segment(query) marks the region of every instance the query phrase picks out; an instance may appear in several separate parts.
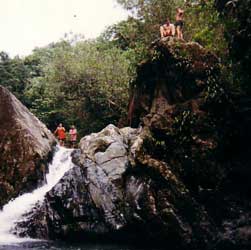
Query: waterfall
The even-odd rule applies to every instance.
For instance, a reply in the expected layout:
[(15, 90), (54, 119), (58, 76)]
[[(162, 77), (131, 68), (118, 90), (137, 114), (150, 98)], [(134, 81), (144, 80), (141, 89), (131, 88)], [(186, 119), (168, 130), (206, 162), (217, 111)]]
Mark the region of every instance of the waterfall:
[(72, 168), (73, 165), (70, 154), (71, 156), (72, 149), (67, 149), (59, 146), (59, 150), (55, 154), (51, 164), (49, 166), (49, 171), (46, 177), (46, 184), (30, 193), (27, 193), (20, 196), (6, 204), (0, 212), (0, 244), (10, 244), (23, 242), (32, 239), (23, 238), (19, 238), (10, 232), (15, 226), (17, 221), (21, 220), (23, 215), (31, 210), (37, 202), (44, 200), (45, 194), (53, 188), (70, 168)]

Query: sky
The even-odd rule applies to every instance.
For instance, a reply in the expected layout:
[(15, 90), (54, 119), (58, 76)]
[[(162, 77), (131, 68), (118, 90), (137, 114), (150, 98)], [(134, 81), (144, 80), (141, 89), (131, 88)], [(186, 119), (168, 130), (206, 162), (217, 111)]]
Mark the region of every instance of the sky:
[(24, 56), (30, 54), (35, 47), (42, 47), (48, 45), (49, 43), (58, 41), (63, 38), (65, 33), (83, 34), (86, 39), (97, 37), (107, 26), (116, 23), (121, 20), (126, 19), (127, 13), (117, 4), (115, 0), (0, 0), (0, 51), (5, 51), (12, 57), (17, 56), (15, 55)]

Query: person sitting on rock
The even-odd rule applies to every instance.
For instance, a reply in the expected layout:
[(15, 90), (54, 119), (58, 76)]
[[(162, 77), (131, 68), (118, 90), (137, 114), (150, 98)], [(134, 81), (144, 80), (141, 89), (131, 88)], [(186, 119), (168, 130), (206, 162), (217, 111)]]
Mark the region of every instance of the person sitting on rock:
[(161, 38), (167, 37), (170, 36), (174, 36), (175, 34), (175, 26), (171, 23), (170, 22), (170, 21), (167, 17), (166, 23), (160, 27), (160, 34)]
[(61, 146), (64, 146), (64, 142), (66, 138), (65, 129), (62, 124), (63, 123), (60, 123), (56, 130), (54, 132), (55, 135), (57, 135), (57, 137)]
[(184, 12), (181, 8), (177, 8), (176, 16), (175, 18), (176, 20), (175, 25), (177, 33), (177, 38), (183, 40), (183, 33), (184, 17)]

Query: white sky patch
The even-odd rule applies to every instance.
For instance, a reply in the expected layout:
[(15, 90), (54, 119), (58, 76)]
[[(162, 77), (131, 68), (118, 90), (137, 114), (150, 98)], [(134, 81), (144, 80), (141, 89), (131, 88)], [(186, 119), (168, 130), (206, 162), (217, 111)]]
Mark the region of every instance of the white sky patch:
[(108, 26), (126, 18), (127, 14), (116, 2), (115, 0), (0, 0), (0, 32), (1, 36), (0, 41), (0, 51), (5, 51), (11, 56), (19, 55), (23, 56), (31, 53), (32, 50), (36, 47), (40, 47), (59, 40), (67, 33), (72, 32), (78, 34), (83, 34), (87, 39), (96, 37)]

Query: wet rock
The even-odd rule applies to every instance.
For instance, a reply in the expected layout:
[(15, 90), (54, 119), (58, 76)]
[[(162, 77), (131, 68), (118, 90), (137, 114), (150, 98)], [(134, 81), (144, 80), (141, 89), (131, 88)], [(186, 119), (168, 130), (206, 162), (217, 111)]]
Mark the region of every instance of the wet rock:
[(44, 174), (46, 171), (48, 160), (52, 151), (52, 147), (55, 143), (55, 138), (45, 126), (32, 114), (4, 87), (0, 86), (0, 190), (1, 194), (0, 201), (0, 207), (6, 203), (10, 199), (25, 191), (34, 189), (37, 185), (43, 181)]
[[(120, 130), (112, 125), (110, 125), (99, 133), (89, 135), (83, 138), (80, 143), (80, 151), (74, 151), (73, 160), (76, 164), (47, 195), (43, 205), (24, 220), (27, 222), (19, 223), (18, 228), (22, 228), (22, 234), (40, 238), (60, 239), (103, 239), (146, 242), (150, 243), (154, 239), (158, 239), (158, 245), (167, 243), (184, 247), (195, 245), (205, 246), (206, 242), (213, 239), (212, 232), (216, 230), (210, 221), (205, 210), (200, 208), (178, 177), (174, 175), (167, 165), (156, 160), (155, 165), (148, 157), (143, 165), (142, 160), (136, 152), (140, 152), (141, 144), (136, 143), (139, 136), (145, 136), (143, 131), (135, 129), (125, 128)], [(164, 168), (163, 173), (158, 172), (158, 165)]]

